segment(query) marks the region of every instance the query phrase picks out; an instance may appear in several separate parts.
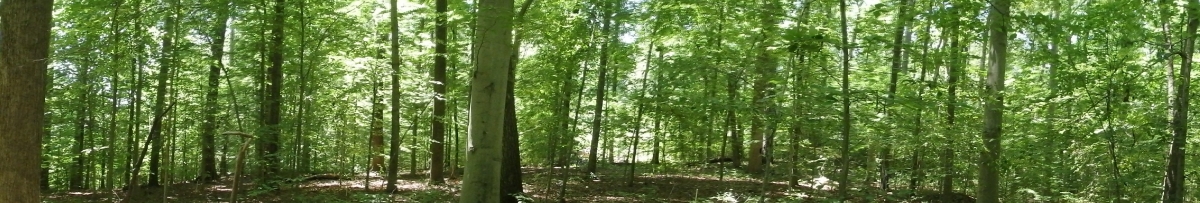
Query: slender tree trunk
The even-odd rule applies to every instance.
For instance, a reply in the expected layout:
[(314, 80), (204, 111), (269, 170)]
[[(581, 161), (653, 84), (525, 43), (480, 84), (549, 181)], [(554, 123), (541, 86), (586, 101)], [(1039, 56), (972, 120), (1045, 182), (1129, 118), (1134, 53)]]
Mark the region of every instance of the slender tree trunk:
[[(743, 145), (742, 133), (737, 116), (737, 104), (740, 100), (739, 92), (740, 84), (740, 74), (736, 73), (732, 73), (727, 76), (728, 80), (727, 87), (728, 92), (727, 105), (733, 109), (727, 110), (726, 121), (732, 124), (732, 128), (729, 129), (730, 139), (729, 141), (731, 150), (730, 158), (732, 159), (731, 164), (733, 168), (740, 168), (742, 163), (743, 155), (745, 151)], [(657, 154), (657, 145), (655, 145), (655, 150)]]
[(842, 45), (842, 75), (841, 85), (842, 95), (841, 130), (841, 159), (838, 182), (838, 192), (842, 202), (845, 202), (849, 197), (848, 189), (852, 188), (849, 180), (850, 150), (850, 144), (851, 124), (849, 84), (850, 49), (847, 20), (846, 16), (847, 4), (846, 0), (841, 0), (840, 3)]
[(390, 80), (391, 78), (390, 114), (391, 118), (390, 122), (389, 156), (387, 174), (387, 183), (386, 190), (392, 192), (397, 191), (397, 181), (398, 175), (401, 144), (400, 130), (402, 130), (400, 122), (401, 115), (400, 114), (400, 88), (399, 77), (401, 73), (400, 69), (399, 40), (398, 4), (397, 0), (390, 0), (389, 18), (390, 36), (389, 40), (390, 48), (390, 63), (391, 69)]
[[(160, 61), (159, 68), (157, 75), (157, 84), (155, 92), (155, 101), (154, 112), (157, 115), (152, 124), (152, 132), (148, 141), (152, 143), (150, 151), (149, 176), (147, 186), (152, 187), (160, 186), (161, 176), (162, 154), (162, 150), (164, 143), (162, 132), (163, 125), (162, 121), (167, 112), (166, 105), (167, 105), (168, 83), (171, 77), (171, 69), (175, 64), (175, 53), (174, 36), (177, 20), (176, 21), (177, 10), (172, 10), (173, 12), (166, 17), (165, 30), (162, 43), (162, 48), (163, 57)], [(175, 1), (168, 4), (174, 5)]]
[[(887, 88), (887, 103), (884, 111), (885, 117), (893, 120), (892, 123), (896, 123), (893, 115), (891, 107), (895, 105), (895, 96), (897, 89), (898, 76), (903, 66), (902, 53), (903, 55), (904, 38), (907, 25), (907, 15), (909, 0), (901, 0), (896, 17), (891, 54), (891, 66)], [(892, 173), (890, 167), (892, 160), (892, 143), (894, 140), (894, 133), (892, 129), (888, 128), (884, 134), (883, 148), (881, 154), (881, 162), (879, 166), (880, 178), (880, 186), (884, 193), (891, 192), (890, 181)]]
[(492, 203), (500, 201), (500, 171), (503, 142), (506, 91), (508, 83), (508, 67), (512, 49), (513, 7), (513, 0), (480, 0), (479, 5), (477, 29), (479, 33), (475, 40), (476, 70), (472, 80), (470, 120), (466, 173), (462, 185), (460, 203)]
[(956, 110), (958, 105), (957, 90), (959, 77), (962, 77), (963, 56), (958, 52), (962, 51), (961, 42), (956, 33), (952, 32), (950, 49), (951, 55), (950, 63), (947, 68), (949, 69), (947, 75), (947, 101), (945, 105), (947, 110), (946, 131), (947, 137), (943, 146), (940, 157), (941, 168), (943, 174), (939, 183), (943, 201), (950, 201), (951, 194), (954, 193), (954, 180), (957, 175), (954, 162), (956, 154), (955, 150), (958, 135), (958, 131), (955, 126), (957, 117)]
[[(87, 160), (84, 151), (86, 143), (85, 140), (89, 131), (90, 106), (91, 84), (91, 77), (90, 70), (93, 69), (88, 62), (84, 62), (79, 71), (77, 84), (79, 89), (77, 94), (79, 105), (76, 114), (77, 120), (75, 124), (75, 131), (73, 147), (72, 151), (74, 155), (72, 168), (70, 169), (71, 173), (68, 183), (68, 188), (74, 190), (81, 190), (86, 188), (84, 181)], [(89, 36), (87, 41), (91, 41), (93, 37)]]
[(307, 157), (303, 155), (307, 154), (307, 141), (305, 137), (305, 128), (308, 102), (309, 98), (308, 94), (309, 88), (308, 81), (310, 76), (310, 72), (309, 68), (305, 62), (308, 44), (307, 29), (308, 26), (306, 17), (307, 5), (307, 0), (299, 0), (298, 6), (300, 11), (298, 17), (300, 22), (299, 29), (299, 53), (297, 58), (299, 69), (298, 77), (299, 85), (296, 108), (295, 121), (294, 142), (291, 147), (294, 149), (293, 158), (293, 165), (297, 173), (306, 173), (309, 169), (303, 163)]
[(39, 188), (39, 167), (42, 162), (40, 152), (41, 148), (45, 107), (45, 98), (47, 94), (47, 69), (51, 37), (53, 0), (5, 0), (0, 9), (0, 32), (5, 34), (0, 40), (0, 82), (0, 101), (0, 117), (21, 119), (0, 119), (0, 157), (5, 157), (5, 161), (0, 162), (0, 185), (4, 185), (4, 190), (0, 191), (0, 202), (25, 203), (41, 203)]
[(598, 151), (603, 128), (602, 124), (604, 113), (604, 104), (606, 89), (606, 80), (608, 68), (609, 53), (611, 41), (611, 36), (613, 32), (611, 27), (612, 21), (610, 14), (612, 12), (607, 3), (602, 3), (601, 7), (603, 11), (602, 39), (601, 50), (599, 62), (599, 71), (596, 92), (595, 108), (592, 125), (591, 139), (588, 157), (587, 170), (588, 173), (595, 173), (597, 167)]
[[(419, 120), (420, 115), (423, 111), (412, 115), (411, 121), (412, 121), (409, 129), (411, 133), (409, 137), (412, 145), (417, 145), (418, 129), (419, 123), (414, 121)], [(409, 155), (409, 163), (408, 161), (409, 169), (409, 175), (414, 175), (417, 173), (418, 167), (416, 163), (416, 157), (420, 155), (420, 154), (414, 152)]]
[[(929, 67), (933, 65), (928, 62), (928, 52), (930, 45), (930, 37), (925, 37), (922, 42), (923, 46), (920, 61), (921, 66), (918, 91), (916, 100), (923, 105), (918, 105), (916, 119), (912, 133), (913, 137), (919, 137), (924, 136), (924, 113), (926, 108), (924, 94), (927, 89), (932, 88), (932, 82), (926, 80)], [(908, 191), (915, 191), (919, 189), (923, 183), (925, 178), (924, 159), (923, 161), (925, 150), (929, 146), (928, 142), (921, 141), (918, 147), (913, 149), (911, 166), (910, 167), (912, 172), (909, 180), (908, 187)], [(926, 26), (925, 33), (929, 33), (928, 31), (933, 26)]]
[(368, 171), (383, 172), (384, 168), (384, 154), (383, 147), (384, 143), (383, 130), (383, 112), (384, 106), (379, 92), (382, 85), (378, 78), (372, 78), (372, 104), (371, 109), (369, 145), (370, 151), (369, 155), (370, 159)]
[(1186, 7), (1187, 15), (1187, 26), (1183, 38), (1180, 71), (1174, 85), (1175, 91), (1171, 124), (1172, 136), (1168, 157), (1162, 199), (1163, 203), (1174, 203), (1183, 202), (1186, 194), (1185, 177), (1185, 146), (1187, 142), (1189, 102), (1191, 73), (1197, 28), (1200, 24), (1200, 7), (1200, 1), (1190, 0)]

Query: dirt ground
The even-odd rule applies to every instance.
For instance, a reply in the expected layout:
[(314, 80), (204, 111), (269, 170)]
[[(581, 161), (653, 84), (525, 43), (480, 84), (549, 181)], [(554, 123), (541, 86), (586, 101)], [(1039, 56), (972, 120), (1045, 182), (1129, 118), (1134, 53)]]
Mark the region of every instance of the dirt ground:
[[(630, 184), (627, 165), (603, 165), (597, 174), (586, 174), (575, 168), (569, 169), (567, 185), (561, 188), (562, 169), (548, 168), (524, 168), (523, 178), (527, 201), (536, 202), (559, 202), (560, 191), (565, 202), (823, 202), (836, 195), (827, 179), (820, 178), (809, 181), (802, 181), (798, 187), (789, 187), (781, 177), (766, 177), (777, 181), (766, 184), (756, 178), (750, 178), (732, 171), (722, 179), (715, 167), (690, 167), (676, 166), (668, 167), (638, 166), (639, 177)], [(460, 180), (457, 176), (447, 179), (446, 184), (433, 186), (427, 183), (425, 174), (406, 174), (398, 179), (397, 191), (389, 192), (384, 190), (386, 182), (381, 178), (373, 175), (369, 182), (365, 176), (339, 175), (337, 179), (300, 180), (295, 183), (283, 183), (277, 191), (256, 190), (253, 184), (244, 184), (239, 195), (239, 202), (416, 202), (457, 202)], [(58, 192), (44, 196), (44, 201), (53, 203), (98, 202), (229, 202), (231, 179), (226, 178), (216, 183), (209, 184), (181, 183), (155, 188), (145, 188), (137, 195), (118, 190)], [(926, 195), (906, 196), (899, 202), (938, 202), (918, 199), (937, 198)], [(862, 198), (871, 195), (855, 193), (851, 202), (877, 202), (872, 198)], [(973, 202), (973, 198), (954, 202)]]

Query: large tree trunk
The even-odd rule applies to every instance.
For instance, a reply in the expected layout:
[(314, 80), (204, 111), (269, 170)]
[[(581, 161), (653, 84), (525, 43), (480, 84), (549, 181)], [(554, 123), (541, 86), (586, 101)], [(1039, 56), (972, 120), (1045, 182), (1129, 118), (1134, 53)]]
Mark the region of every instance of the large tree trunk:
[(1179, 73), (1174, 85), (1175, 91), (1171, 124), (1172, 137), (1169, 151), (1162, 199), (1163, 203), (1173, 203), (1184, 202), (1185, 188), (1185, 147), (1187, 140), (1191, 71), (1197, 28), (1200, 24), (1197, 7), (1200, 7), (1200, 1), (1190, 0), (1186, 7), (1188, 20), (1181, 51), (1182, 60)]
[[(509, 61), (505, 105), (504, 134), (502, 140), (502, 148), (503, 154), (501, 170), (501, 202), (510, 203), (519, 203), (517, 196), (524, 196), (522, 179), (519, 134), (515, 109), (515, 96), (514, 92), (515, 86), (517, 66), (519, 61), (519, 53), (522, 40), (522, 32), (516, 30)], [(526, 0), (523, 4), (520, 10), (516, 15), (516, 23), (520, 23), (534, 0)]]
[(217, 16), (210, 33), (210, 52), (211, 52), (207, 86), (205, 98), (204, 121), (201, 134), (201, 163), (200, 172), (197, 180), (203, 182), (207, 182), (219, 179), (216, 169), (215, 148), (216, 145), (215, 140), (217, 126), (216, 116), (218, 112), (218, 104), (220, 71), (223, 65), (225, 37), (229, 15), (230, 0), (219, 0), (214, 2), (211, 8), (215, 10)]
[(838, 191), (841, 201), (845, 202), (849, 197), (848, 189), (852, 188), (849, 179), (850, 151), (851, 117), (850, 110), (849, 73), (850, 59), (851, 57), (846, 14), (847, 6), (847, 0), (840, 0), (841, 33), (842, 41), (841, 45), (842, 53), (841, 89), (842, 93), (841, 132), (841, 147), (840, 156), (841, 160), (838, 181)]
[(480, 0), (477, 24), (477, 35), (474, 50), (476, 54), (475, 72), (471, 83), (469, 136), (466, 171), (462, 186), (460, 203), (490, 203), (499, 202), (501, 181), (500, 177), (501, 155), (503, 145), (502, 140), (504, 128), (504, 109), (508, 79), (508, 67), (512, 49), (513, 7), (513, 0)]
[(447, 60), (446, 56), (447, 52), (447, 31), (448, 5), (447, 0), (436, 0), (435, 52), (434, 59), (434, 67), (432, 72), (433, 84), (433, 88), (437, 96), (433, 100), (433, 113), (431, 125), (431, 140), (430, 144), (431, 158), (430, 172), (429, 176), (431, 184), (440, 184), (444, 183), (443, 173), (444, 159), (445, 122), (446, 114), (446, 104), (444, 98), (446, 98), (446, 74)]
[(283, 52), (285, 37), (284, 31), (286, 20), (286, 4), (285, 0), (275, 0), (274, 8), (274, 17), (271, 26), (271, 43), (269, 51), (269, 60), (271, 64), (267, 71), (267, 82), (264, 103), (264, 125), (265, 131), (261, 138), (255, 140), (259, 142), (258, 148), (263, 164), (263, 176), (260, 183), (273, 183), (280, 168), (280, 159), (278, 155), (281, 115), (281, 107), (282, 97), (281, 92), (283, 84), (283, 68), (284, 56)]
[(987, 87), (984, 101), (985, 105), (983, 114), (984, 124), (982, 139), (985, 148), (980, 155), (979, 187), (977, 197), (979, 203), (999, 203), (999, 186), (1000, 178), (999, 164), (1001, 157), (1001, 140), (1004, 102), (1003, 96), (1005, 78), (1008, 32), (1009, 27), (1008, 18), (1010, 4), (1009, 0), (994, 0), (991, 5), (991, 9), (988, 16), (991, 56), (987, 76)]
[(763, 167), (765, 158), (766, 150), (770, 144), (768, 139), (764, 140), (764, 135), (768, 133), (768, 122), (774, 123), (775, 121), (769, 120), (770, 110), (775, 103), (771, 101), (774, 97), (775, 91), (775, 86), (772, 81), (776, 74), (777, 65), (773, 57), (769, 48), (772, 44), (770, 42), (777, 23), (773, 15), (776, 10), (775, 0), (767, 0), (762, 5), (762, 10), (758, 11), (760, 15), (759, 18), (762, 28), (758, 34), (759, 40), (756, 46), (756, 52), (758, 52), (756, 59), (755, 70), (758, 76), (753, 85), (754, 90), (752, 103), (757, 115), (751, 117), (752, 122), (751, 126), (751, 149), (749, 153), (749, 164), (747, 168), (747, 172), (753, 174), (759, 174), (763, 172)]
[(29, 153), (41, 151), (41, 145), (47, 87), (47, 69), (49, 53), (50, 32), (53, 0), (5, 0), (0, 6), (0, 33), (6, 34), (0, 38), (0, 89), (5, 90), (0, 92), (0, 117), (21, 119), (0, 119), (0, 157), (4, 157), (5, 161), (0, 161), (0, 183), (5, 189), (0, 192), (0, 202), (23, 203), (40, 203), (39, 180), (40, 153)]

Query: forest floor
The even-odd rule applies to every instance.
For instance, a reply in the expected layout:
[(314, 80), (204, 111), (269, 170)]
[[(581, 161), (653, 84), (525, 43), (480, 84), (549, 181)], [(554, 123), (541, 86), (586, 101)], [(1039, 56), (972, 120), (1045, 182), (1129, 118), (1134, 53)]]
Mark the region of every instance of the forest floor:
[[(627, 165), (608, 165), (602, 165), (597, 175), (586, 175), (577, 168), (570, 168), (566, 188), (560, 188), (561, 170), (545, 168), (525, 168), (523, 173), (524, 189), (530, 202), (558, 202), (559, 193), (568, 202), (825, 202), (836, 195), (827, 179), (819, 178), (813, 181), (802, 181), (800, 186), (790, 188), (785, 181), (775, 181), (765, 185), (760, 179), (748, 177), (733, 171), (721, 179), (715, 167), (654, 166), (638, 164), (639, 177), (630, 185)], [(250, 184), (244, 184), (239, 195), (240, 202), (316, 202), (327, 203), (350, 202), (457, 202), (460, 179), (456, 177), (447, 178), (446, 184), (432, 186), (427, 183), (427, 174), (404, 174), (398, 180), (397, 191), (389, 192), (383, 190), (386, 182), (383, 178), (373, 177), (368, 181), (363, 176), (316, 179), (284, 184), (277, 190), (270, 192), (256, 189)], [(129, 195), (119, 190), (57, 192), (43, 196), (46, 203), (99, 202), (229, 202), (231, 180), (227, 179), (209, 184), (181, 183), (160, 187), (142, 189), (141, 195)], [(874, 195), (858, 194), (852, 202), (876, 202), (864, 197)], [(953, 202), (974, 202), (973, 198)], [(369, 181), (369, 190), (364, 187)], [(773, 180), (783, 180), (777, 176)]]

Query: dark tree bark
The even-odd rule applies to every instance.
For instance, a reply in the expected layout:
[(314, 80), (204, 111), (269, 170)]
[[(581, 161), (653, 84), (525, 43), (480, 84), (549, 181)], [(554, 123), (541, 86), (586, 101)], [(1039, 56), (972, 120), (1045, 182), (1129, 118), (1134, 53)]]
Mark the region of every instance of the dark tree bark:
[[(80, 103), (76, 112), (75, 132), (72, 152), (74, 153), (73, 164), (70, 170), (71, 171), (68, 182), (68, 188), (74, 190), (79, 190), (86, 189), (84, 181), (87, 164), (87, 158), (83, 152), (87, 144), (84, 139), (88, 137), (90, 117), (91, 89), (91, 73), (90, 60), (85, 59), (84, 64), (79, 68), (78, 79), (76, 83), (79, 87), (77, 101)], [(88, 41), (94, 40), (95, 36), (88, 36)]]
[(260, 183), (267, 183), (263, 185), (270, 186), (277, 179), (276, 175), (279, 171), (280, 167), (280, 158), (278, 154), (280, 132), (282, 92), (283, 80), (283, 66), (284, 58), (283, 49), (285, 38), (284, 29), (286, 25), (286, 9), (287, 5), (285, 0), (276, 0), (273, 6), (274, 12), (273, 20), (271, 24), (271, 37), (269, 55), (270, 67), (267, 68), (267, 83), (265, 89), (264, 110), (264, 123), (265, 133), (263, 133), (261, 138), (255, 140), (259, 142), (258, 150), (263, 161), (263, 176)]
[(597, 81), (595, 106), (594, 115), (592, 123), (592, 132), (588, 157), (587, 172), (591, 173), (595, 173), (598, 159), (598, 150), (603, 128), (602, 124), (604, 113), (604, 106), (608, 69), (610, 44), (612, 43), (612, 21), (610, 13), (612, 12), (607, 3), (602, 3), (601, 7), (604, 13), (603, 18), (602, 33), (602, 40), (599, 63), (599, 72)]
[(41, 160), (40, 153), (47, 89), (47, 69), (51, 36), (50, 32), (53, 0), (5, 0), (0, 6), (0, 32), (5, 34), (0, 40), (0, 89), (5, 90), (0, 92), (0, 117), (21, 119), (0, 119), (0, 156), (4, 161), (0, 161), (0, 183), (5, 189), (0, 192), (0, 202), (23, 203), (40, 203), (39, 178)]
[[(522, 178), (520, 150), (519, 133), (515, 108), (515, 96), (514, 92), (515, 86), (517, 66), (518, 65), (523, 32), (517, 30), (514, 35), (511, 54), (509, 59), (505, 105), (504, 134), (502, 140), (502, 150), (503, 155), (500, 172), (501, 180), (501, 194), (500, 201), (506, 203), (519, 203), (518, 196), (524, 196)], [(535, 0), (525, 0), (515, 18), (515, 24), (521, 23), (524, 15)]]
[[(163, 57), (160, 61), (158, 72), (156, 74), (157, 82), (155, 92), (155, 106), (152, 108), (156, 116), (153, 120), (151, 127), (150, 137), (147, 141), (152, 143), (150, 150), (150, 158), (147, 187), (156, 187), (161, 186), (160, 181), (161, 181), (162, 149), (164, 144), (163, 135), (163, 121), (169, 109), (166, 108), (167, 102), (168, 87), (171, 76), (171, 71), (175, 63), (175, 46), (174, 42), (177, 20), (177, 10), (175, 10), (166, 17), (164, 26), (165, 30), (161, 46)], [(168, 4), (176, 4), (173, 1)]]
[(223, 65), (225, 37), (229, 15), (230, 0), (218, 0), (213, 2), (211, 9), (215, 10), (217, 18), (210, 31), (210, 63), (207, 81), (208, 82), (205, 97), (204, 123), (202, 124), (201, 141), (201, 162), (200, 173), (196, 180), (202, 182), (208, 182), (220, 179), (216, 169), (215, 148), (216, 144), (215, 141), (217, 126), (216, 116), (218, 112), (217, 100), (219, 95), (219, 81)]
[(431, 120), (431, 140), (430, 144), (431, 158), (430, 172), (429, 176), (431, 184), (444, 184), (443, 170), (444, 160), (444, 143), (446, 131), (445, 125), (446, 111), (446, 89), (447, 45), (447, 36), (448, 0), (436, 0), (436, 9), (435, 44), (434, 67), (432, 72), (433, 86), (436, 95), (433, 99), (433, 108)]

